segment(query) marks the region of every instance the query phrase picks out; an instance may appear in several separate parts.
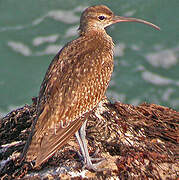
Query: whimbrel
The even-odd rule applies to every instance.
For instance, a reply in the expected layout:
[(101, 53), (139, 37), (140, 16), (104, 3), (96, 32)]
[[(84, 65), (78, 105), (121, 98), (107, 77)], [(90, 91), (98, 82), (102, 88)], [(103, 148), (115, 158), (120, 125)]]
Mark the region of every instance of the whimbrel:
[(98, 5), (87, 8), (82, 14), (80, 21), (79, 34), (78, 38), (68, 43), (60, 50), (51, 63), (47, 71), (41, 86), (38, 99), (37, 112), (37, 116), (34, 121), (32, 126), (32, 130), (27, 141), (26, 145), (22, 154), (22, 158), (26, 158), (27, 161), (35, 161), (35, 167), (39, 166), (55, 153), (59, 149), (75, 134), (79, 143), (86, 167), (93, 170), (98, 170), (96, 164), (93, 164), (90, 158), (85, 140), (85, 132), (86, 120), (90, 113), (99, 103), (104, 96), (110, 80), (113, 70), (113, 51), (114, 45), (111, 37), (106, 33), (105, 28), (113, 24), (121, 22), (137, 22), (146, 24), (154, 28), (159, 30), (159, 27), (149, 22), (139, 19), (129, 17), (115, 16), (113, 12), (107, 7), (103, 5)]

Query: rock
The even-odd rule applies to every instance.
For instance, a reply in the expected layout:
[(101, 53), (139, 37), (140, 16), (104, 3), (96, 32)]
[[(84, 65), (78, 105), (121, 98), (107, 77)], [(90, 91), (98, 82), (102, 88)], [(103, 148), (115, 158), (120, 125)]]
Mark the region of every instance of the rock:
[(179, 150), (179, 112), (164, 106), (144, 103), (138, 106), (135, 106), (118, 102), (112, 103), (105, 99), (104, 99), (89, 117), (87, 125), (87, 132), (88, 147), (91, 155), (95, 156), (95, 158), (105, 158), (100, 167), (107, 169), (101, 172), (93, 172), (83, 169), (83, 165), (79, 158), (78, 153), (79, 148), (75, 138), (73, 136), (70, 141), (51, 158), (38, 169), (33, 169), (30, 163), (24, 162), (20, 164), (18, 161), (19, 156), (22, 151), (29, 133), (32, 122), (36, 114), (36, 101), (31, 105), (26, 105), (19, 109), (14, 110), (0, 120), (0, 177), (3, 179), (84, 179), (177, 179), (179, 170), (179, 158), (178, 154)]

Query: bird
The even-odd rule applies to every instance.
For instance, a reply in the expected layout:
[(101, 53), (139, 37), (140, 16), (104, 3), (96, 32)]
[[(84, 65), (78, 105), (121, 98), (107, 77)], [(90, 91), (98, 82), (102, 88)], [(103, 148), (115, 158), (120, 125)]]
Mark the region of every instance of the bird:
[(59, 51), (50, 64), (41, 85), (38, 98), (37, 109), (36, 108), (37, 115), (32, 124), (32, 129), (21, 155), (21, 159), (29, 162), (33, 161), (35, 163), (34, 168), (41, 166), (46, 161), (56, 152), (66, 144), (71, 137), (75, 135), (79, 144), (85, 167), (91, 170), (98, 171), (98, 163), (93, 163), (88, 151), (87, 145), (85, 139), (86, 135), (85, 130), (88, 117), (93, 110), (97, 107), (101, 100), (105, 97), (105, 93), (110, 81), (113, 70), (114, 63), (113, 59), (114, 45), (112, 38), (106, 33), (106, 27), (121, 22), (137, 22), (146, 24), (158, 30), (161, 28), (149, 22), (139, 19), (130, 17), (116, 16), (106, 5), (96, 5), (86, 8), (81, 14), (79, 30), (79, 36), (75, 39), (68, 43)]

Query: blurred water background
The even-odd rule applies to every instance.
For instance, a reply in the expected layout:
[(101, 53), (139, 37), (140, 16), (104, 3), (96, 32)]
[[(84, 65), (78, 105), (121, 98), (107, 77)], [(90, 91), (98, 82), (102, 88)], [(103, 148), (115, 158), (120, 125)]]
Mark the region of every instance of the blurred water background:
[(107, 92), (108, 96), (113, 100), (119, 100), (123, 102), (136, 105), (142, 102), (154, 103), (171, 107), (179, 111), (179, 8), (179, 0), (120, 0), (114, 1), (104, 0), (102, 1), (88, 0), (17, 0), (0, 0), (0, 116), (1, 116), (13, 109), (27, 104), (31, 104), (31, 98), (38, 95), (39, 88), (49, 64), (54, 56), (65, 43), (77, 37), (77, 31), (81, 12), (88, 6), (99, 4), (104, 4), (111, 8), (115, 13), (124, 16), (131, 16), (147, 20), (153, 22), (161, 27), (161, 31), (159, 32), (143, 24), (133, 23), (123, 23), (117, 24), (107, 29), (108, 34), (112, 35), (115, 45), (115, 68), (111, 82)]

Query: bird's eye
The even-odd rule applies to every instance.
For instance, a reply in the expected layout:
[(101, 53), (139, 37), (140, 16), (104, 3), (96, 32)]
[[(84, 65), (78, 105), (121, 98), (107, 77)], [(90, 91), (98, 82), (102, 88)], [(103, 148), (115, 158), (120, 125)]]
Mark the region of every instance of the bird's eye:
[(106, 17), (102, 15), (100, 16), (98, 16), (99, 21), (100, 20), (102, 20), (106, 19)]

